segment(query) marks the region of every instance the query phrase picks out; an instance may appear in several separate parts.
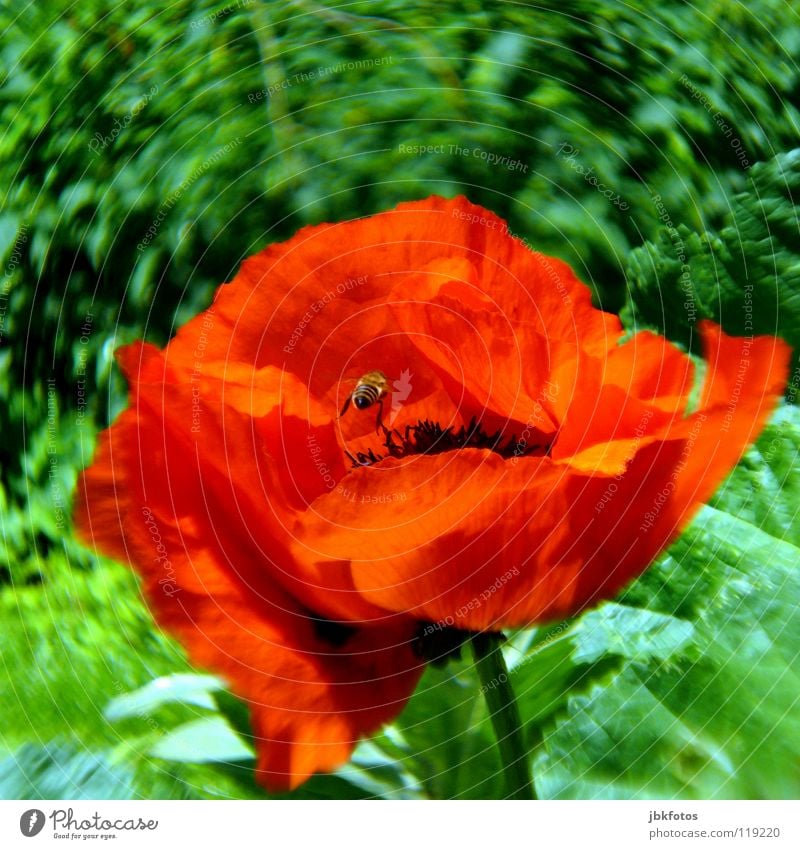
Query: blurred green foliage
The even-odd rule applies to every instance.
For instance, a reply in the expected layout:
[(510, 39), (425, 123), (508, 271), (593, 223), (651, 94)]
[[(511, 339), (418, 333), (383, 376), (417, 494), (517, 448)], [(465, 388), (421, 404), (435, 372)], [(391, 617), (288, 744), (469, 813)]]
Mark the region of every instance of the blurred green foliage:
[[(693, 233), (685, 226), (663, 228), (656, 243), (649, 242), (631, 252), (628, 263), (629, 301), (623, 314), (630, 326), (651, 325), (688, 348), (695, 349), (698, 337), (694, 330), (699, 319), (708, 318), (720, 323), (729, 334), (743, 336), (779, 334), (793, 346), (795, 368), (800, 354), (800, 234), (798, 208), (800, 201), (800, 148), (752, 167), (749, 190), (734, 196), (720, 232)], [(794, 402), (798, 387), (796, 378), (790, 399)]]
[[(235, 272), (242, 258), (308, 223), (362, 216), (429, 193), (463, 194), (499, 213), (538, 249), (566, 259), (593, 288), (597, 303), (688, 345), (694, 320), (684, 306), (687, 290), (698, 310), (740, 333), (743, 286), (754, 285), (755, 332), (778, 332), (798, 344), (798, 160), (800, 18), (787, 2), (688, 4), (574, 0), (532, 5), (472, 0), (419, 4), (382, 0), (329, 7), (306, 0), (228, 4), (179, 0), (168, 5), (58, 2), (0, 6), (0, 396), (0, 598), (3, 638), (0, 698), (12, 706), (2, 734), (0, 796), (258, 796), (247, 765), (228, 757), (225, 726), (199, 726), (206, 736), (221, 735), (216, 762), (202, 765), (163, 757), (171, 730), (221, 716), (241, 730), (241, 707), (219, 692), (204, 706), (179, 700), (147, 709), (145, 717), (110, 721), (105, 704), (161, 675), (188, 672), (179, 649), (155, 631), (128, 572), (111, 563), (97, 563), (72, 539), (68, 505), (78, 470), (89, 462), (95, 435), (125, 403), (124, 385), (113, 367), (113, 349), (137, 337), (163, 342)], [(618, 603), (589, 614), (542, 645), (520, 642), (518, 688), (531, 731), (543, 796), (797, 795), (800, 778), (782, 756), (776, 734), (797, 736), (797, 714), (786, 700), (798, 685), (790, 669), (800, 596), (789, 562), (797, 552), (798, 419), (787, 407), (693, 530)], [(428, 674), (406, 713), (338, 775), (314, 779), (300, 793), (312, 796), (479, 796), (499, 793), (483, 704), (468, 667)], [(675, 232), (684, 245), (692, 274), (683, 279)], [(697, 705), (691, 693), (708, 688), (709, 700)], [(685, 598), (699, 598), (695, 609), (678, 610)], [(422, 144), (445, 152), (412, 154)]]

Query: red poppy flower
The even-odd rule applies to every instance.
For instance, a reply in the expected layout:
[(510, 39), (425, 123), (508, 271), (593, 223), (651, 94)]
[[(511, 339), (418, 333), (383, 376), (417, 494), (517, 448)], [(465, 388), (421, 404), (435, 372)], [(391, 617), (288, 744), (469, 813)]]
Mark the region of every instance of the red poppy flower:
[[(102, 437), (94, 464), (81, 479), (76, 523), (86, 539), (138, 568), (157, 619), (186, 645), (194, 662), (222, 673), (252, 708), (261, 779), (272, 789), (285, 789), (345, 761), (358, 739), (400, 712), (427, 660), (443, 648), (426, 643), (426, 635), (447, 630), (479, 631), (518, 627), (572, 614), (614, 593), (645, 569), (717, 487), (760, 431), (785, 386), (789, 353), (786, 344), (771, 337), (731, 338), (710, 322), (700, 325), (707, 363), (701, 393), (692, 404), (693, 361), (664, 339), (646, 331), (625, 339), (618, 318), (593, 308), (589, 291), (565, 264), (527, 249), (495, 215), (464, 200), (432, 198), (358, 221), (310, 227), (246, 260), (236, 278), (218, 290), (213, 306), (183, 327), (163, 351), (142, 343), (124, 348), (118, 357), (131, 387), (130, 406)], [(373, 372), (372, 387), (354, 394), (362, 377)]]

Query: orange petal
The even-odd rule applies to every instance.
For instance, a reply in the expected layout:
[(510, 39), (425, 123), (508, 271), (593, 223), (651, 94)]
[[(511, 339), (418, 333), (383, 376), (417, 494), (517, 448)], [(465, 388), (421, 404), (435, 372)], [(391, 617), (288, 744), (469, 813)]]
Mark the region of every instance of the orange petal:
[[(460, 196), (450, 200), (432, 196), (365, 219), (305, 228), (287, 242), (271, 246), (245, 261), (234, 281), (218, 290), (213, 307), (184, 326), (172, 343), (188, 361), (198, 348), (206, 360), (235, 360), (261, 366), (280, 365), (293, 372), (319, 398), (341, 379), (341, 365), (365, 340), (394, 333), (398, 328), (386, 305), (423, 270), (444, 263), (455, 268), (457, 275), (474, 268), (475, 304), (487, 296), (509, 322), (525, 321), (552, 340), (580, 340), (585, 349), (600, 353), (614, 344), (622, 329), (617, 318), (593, 308), (589, 291), (563, 262), (532, 252), (509, 233), (504, 221)], [(390, 372), (380, 361), (373, 361), (368, 368)]]
[(719, 485), (763, 427), (785, 385), (789, 356), (786, 344), (768, 337), (755, 338), (749, 348), (746, 376), (735, 391), (742, 341), (723, 336), (717, 327), (703, 327), (711, 367), (708, 372), (704, 406), (685, 420), (672, 416), (648, 437), (623, 443), (628, 457), (604, 471), (564, 459), (521, 457), (508, 460), (487, 451), (467, 450), (386, 460), (345, 475), (338, 490), (321, 496), (298, 526), (298, 533), (316, 558), (318, 575), (325, 561), (350, 561), (355, 587), (374, 604), (425, 619), (472, 629), (515, 627), (574, 613), (595, 600), (610, 597), (647, 567)]
[[(81, 478), (76, 509), (76, 527), (84, 540), (137, 567), (157, 621), (184, 643), (193, 662), (221, 674), (250, 706), (257, 741), (259, 778), (272, 790), (292, 789), (315, 772), (332, 770), (346, 761), (359, 738), (376, 730), (401, 710), (423, 670), (410, 645), (417, 624), (411, 619), (381, 615), (369, 625), (350, 628), (323, 621), (276, 580), (275, 561), (283, 560), (280, 540), (269, 540), (271, 547), (265, 555), (267, 511), (255, 516), (253, 490), (257, 485), (256, 464), (242, 463), (246, 450), (232, 459), (237, 473), (226, 483), (224, 434), (205, 420), (199, 445), (181, 430), (181, 422), (190, 421), (191, 403), (186, 407), (186, 387), (159, 387), (169, 398), (169, 405), (154, 411), (150, 394), (156, 383), (137, 386), (137, 405), (126, 411), (102, 438), (94, 464)], [(226, 434), (235, 438), (243, 433), (232, 427)]]
[(637, 449), (667, 430), (672, 422), (683, 415), (693, 383), (694, 369), (690, 358), (665, 339), (647, 331), (637, 334), (622, 345), (612, 349), (603, 358), (580, 353), (574, 361), (561, 356), (551, 379), (559, 388), (555, 410), (562, 423), (551, 455), (556, 459), (569, 460), (574, 467), (587, 471), (598, 468), (614, 475), (622, 471)]
[[(339, 631), (332, 639), (322, 639), (326, 625), (316, 626), (296, 601), (273, 585), (269, 594), (253, 597), (232, 587), (214, 595), (180, 592), (170, 599), (152, 601), (157, 619), (187, 647), (192, 662), (222, 675), (250, 708), (258, 756), (258, 778), (272, 791), (292, 790), (314, 773), (331, 771), (347, 761), (360, 738), (375, 731), (399, 714), (418, 682), (424, 666), (411, 650), (414, 622), (399, 619), (380, 627), (344, 629), (340, 626), (326, 626)], [(199, 540), (192, 540), (194, 552), (202, 551)], [(203, 567), (208, 570), (214, 558), (208, 557)]]
[[(319, 562), (350, 561), (355, 586), (372, 603), (424, 619), (477, 630), (502, 627), (518, 617), (527, 621), (531, 607), (541, 608), (554, 601), (560, 590), (558, 583), (536, 571), (538, 562), (549, 562), (553, 549), (567, 543), (569, 507), (556, 483), (565, 473), (546, 458), (507, 461), (489, 451), (469, 449), (436, 455), (384, 460), (376, 467), (355, 470), (344, 478), (339, 490), (320, 497), (298, 526), (298, 534)], [(547, 526), (547, 533), (537, 536), (530, 529)], [(512, 567), (516, 572), (495, 586), (496, 582)]]

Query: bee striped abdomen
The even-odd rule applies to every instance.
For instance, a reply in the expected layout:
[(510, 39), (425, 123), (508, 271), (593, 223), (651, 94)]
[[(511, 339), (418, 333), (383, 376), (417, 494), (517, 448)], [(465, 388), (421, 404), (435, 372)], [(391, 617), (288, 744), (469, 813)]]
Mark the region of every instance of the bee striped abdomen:
[(364, 410), (378, 403), (381, 408), (378, 413), (377, 426), (381, 426), (382, 400), (388, 389), (388, 380), (382, 371), (371, 371), (361, 377), (358, 381), (355, 388), (347, 398), (341, 412), (340, 416), (345, 414), (351, 402), (358, 410)]
[(377, 402), (383, 390), (371, 384), (363, 384), (356, 387), (352, 395), (353, 404), (359, 409), (365, 409)]

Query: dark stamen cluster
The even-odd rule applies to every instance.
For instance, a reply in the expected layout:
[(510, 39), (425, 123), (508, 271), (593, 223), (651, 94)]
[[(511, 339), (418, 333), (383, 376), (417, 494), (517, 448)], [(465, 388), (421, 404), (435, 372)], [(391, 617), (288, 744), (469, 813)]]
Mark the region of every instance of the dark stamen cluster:
[(399, 458), (417, 454), (434, 454), (466, 448), (489, 449), (506, 459), (530, 455), (543, 456), (550, 452), (551, 442), (540, 435), (541, 441), (536, 442), (520, 439), (514, 434), (505, 438), (501, 429), (488, 434), (477, 419), (473, 417), (468, 425), (456, 429), (453, 425), (444, 429), (438, 422), (418, 420), (417, 424), (406, 426), (404, 433), (383, 426), (385, 454), (376, 453), (371, 449), (367, 452), (347, 453), (354, 466), (372, 465), (387, 456)]

